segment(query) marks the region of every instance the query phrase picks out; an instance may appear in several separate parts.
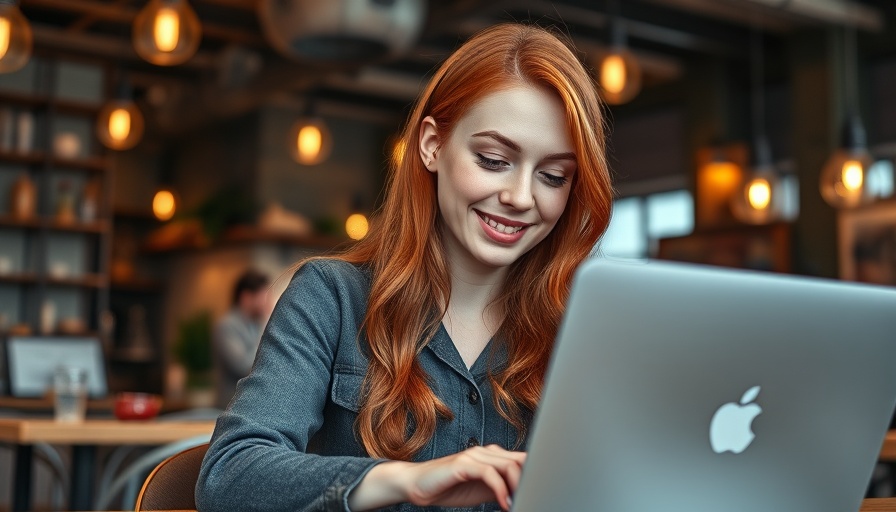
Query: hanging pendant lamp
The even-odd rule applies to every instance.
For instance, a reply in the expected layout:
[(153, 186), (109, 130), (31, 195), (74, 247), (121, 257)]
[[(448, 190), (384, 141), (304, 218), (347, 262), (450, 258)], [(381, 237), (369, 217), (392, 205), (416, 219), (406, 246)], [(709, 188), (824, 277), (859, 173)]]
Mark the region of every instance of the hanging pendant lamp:
[(0, 73), (8, 73), (21, 69), (29, 60), (32, 52), (33, 38), (32, 28), (22, 13), (15, 0), (0, 0)]
[(751, 39), (751, 60), (753, 131), (753, 142), (751, 150), (750, 166), (742, 175), (741, 181), (732, 198), (732, 212), (739, 221), (751, 224), (766, 224), (777, 220), (781, 217), (782, 206), (781, 179), (773, 160), (770, 144), (765, 134), (765, 106), (763, 84), (763, 55), (761, 35), (754, 27)]
[(332, 137), (329, 129), (325, 121), (315, 113), (315, 106), (314, 95), (310, 93), (303, 115), (293, 125), (288, 135), (287, 146), (290, 154), (295, 161), (303, 165), (311, 166), (321, 163), (327, 159), (332, 147)]
[(177, 65), (186, 61), (196, 53), (201, 39), (201, 27), (198, 17), (186, 0), (152, 0), (137, 15), (133, 23), (132, 37), (135, 50), (144, 59), (156, 65), (165, 66)]
[(857, 84), (857, 56), (855, 26), (846, 25), (844, 41), (845, 59), (845, 86), (848, 106), (841, 134), (840, 145), (828, 159), (821, 172), (819, 185), (821, 195), (828, 204), (836, 208), (853, 208), (872, 202), (875, 198), (867, 182), (867, 172), (872, 163), (872, 158), (868, 150), (866, 133), (858, 113)]
[(115, 98), (106, 103), (100, 111), (97, 118), (96, 131), (98, 137), (104, 146), (116, 150), (126, 150), (134, 147), (142, 138), (144, 127), (144, 117), (132, 98), (131, 88), (127, 80), (123, 79), (120, 84), (118, 92)]
[(610, 47), (600, 60), (598, 67), (598, 81), (603, 98), (607, 103), (615, 105), (625, 103), (631, 100), (640, 92), (641, 84), (641, 67), (637, 59), (627, 46), (625, 28), (619, 13), (618, 2), (614, 0), (610, 5), (608, 11), (610, 15)]

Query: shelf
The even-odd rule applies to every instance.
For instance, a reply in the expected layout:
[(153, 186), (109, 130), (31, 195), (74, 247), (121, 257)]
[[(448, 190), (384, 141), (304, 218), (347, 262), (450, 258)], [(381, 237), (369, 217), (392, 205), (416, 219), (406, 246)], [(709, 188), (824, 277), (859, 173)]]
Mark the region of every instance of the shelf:
[(48, 276), (46, 281), (49, 286), (79, 287), (94, 288), (101, 288), (106, 286), (108, 281), (105, 277), (98, 274), (85, 274), (78, 277), (73, 277), (59, 278)]
[(236, 226), (229, 229), (215, 242), (209, 243), (203, 235), (198, 237), (184, 236), (176, 237), (172, 243), (166, 244), (148, 244), (143, 246), (143, 251), (147, 253), (162, 253), (184, 251), (195, 251), (210, 250), (222, 248), (261, 245), (275, 245), (324, 250), (330, 250), (353, 241), (329, 235), (301, 235), (272, 231), (263, 231), (253, 226)]
[(99, 173), (107, 171), (107, 159), (103, 157), (92, 157), (72, 159), (53, 156), (50, 161), (51, 166), (57, 169), (74, 169)]
[(105, 220), (100, 220), (89, 223), (78, 223), (70, 224), (60, 223), (54, 219), (50, 218), (37, 218), (22, 220), (7, 216), (0, 216), (0, 227), (27, 229), (47, 229), (51, 231), (101, 234), (106, 233), (109, 229), (109, 222)]
[(9, 91), (0, 91), (0, 104), (16, 106), (27, 106), (33, 108), (48, 108), (52, 105), (58, 112), (68, 114), (90, 116), (96, 115), (102, 108), (102, 104), (53, 97), (45, 94), (32, 94), (20, 93)]
[(46, 153), (41, 151), (19, 152), (7, 150), (0, 150), (0, 162), (4, 162), (22, 164), (31, 166), (44, 165), (49, 160), (50, 166), (56, 170), (62, 170), (69, 169), (101, 173), (106, 171), (107, 167), (107, 159), (103, 157), (69, 158), (64, 158), (53, 155), (48, 157)]
[(49, 286), (70, 287), (97, 288), (105, 287), (107, 283), (103, 276), (96, 274), (86, 274), (76, 277), (70, 277), (60, 278), (47, 275), (43, 279), (38, 274), (30, 273), (17, 273), (0, 275), (0, 283), (31, 285), (35, 285), (43, 281)]
[(67, 114), (89, 116), (96, 116), (102, 108), (102, 104), (66, 99), (56, 99), (52, 102), (59, 113)]
[(35, 108), (44, 106), (48, 104), (50, 99), (48, 95), (40, 94), (31, 94), (8, 91), (0, 91), (0, 104), (16, 106), (27, 106)]
[(44, 163), (45, 159), (44, 153), (34, 151), (25, 153), (7, 150), (0, 150), (0, 162), (14, 163), (28, 165), (39, 165)]
[(154, 279), (138, 278), (133, 278), (126, 280), (112, 280), (110, 284), (111, 291), (134, 292), (157, 292), (162, 290), (162, 282)]
[(0, 274), (0, 283), (15, 284), (34, 284), (37, 282), (37, 278), (36, 274), (28, 272), (19, 273)]

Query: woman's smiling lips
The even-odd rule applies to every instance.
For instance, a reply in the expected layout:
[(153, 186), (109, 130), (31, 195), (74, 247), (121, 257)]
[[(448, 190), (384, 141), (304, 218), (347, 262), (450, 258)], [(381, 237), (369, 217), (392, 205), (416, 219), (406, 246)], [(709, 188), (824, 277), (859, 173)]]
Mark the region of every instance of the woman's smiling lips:
[(513, 220), (490, 214), (486, 214), (481, 211), (474, 209), (486, 235), (493, 240), (499, 243), (506, 244), (511, 244), (521, 239), (524, 234), (526, 229), (533, 224)]

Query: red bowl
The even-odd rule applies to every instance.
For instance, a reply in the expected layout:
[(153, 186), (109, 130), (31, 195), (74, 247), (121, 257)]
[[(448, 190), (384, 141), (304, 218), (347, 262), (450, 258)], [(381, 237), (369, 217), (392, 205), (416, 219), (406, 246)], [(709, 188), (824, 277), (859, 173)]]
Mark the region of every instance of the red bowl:
[(116, 397), (114, 408), (114, 413), (117, 418), (121, 420), (146, 420), (154, 418), (160, 411), (162, 404), (162, 397), (156, 394), (142, 393), (129, 393), (119, 393)]

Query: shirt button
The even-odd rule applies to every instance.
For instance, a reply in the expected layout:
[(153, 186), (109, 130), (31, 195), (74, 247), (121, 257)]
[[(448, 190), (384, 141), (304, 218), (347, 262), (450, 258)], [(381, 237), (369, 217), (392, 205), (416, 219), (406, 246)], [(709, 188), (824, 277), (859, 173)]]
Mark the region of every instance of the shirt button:
[(469, 402), (474, 405), (476, 405), (479, 401), (479, 395), (477, 391), (475, 390), (471, 390), (468, 395)]
[(475, 437), (470, 437), (467, 442), (466, 444), (466, 448), (471, 448), (477, 446), (480, 444), (477, 438)]

